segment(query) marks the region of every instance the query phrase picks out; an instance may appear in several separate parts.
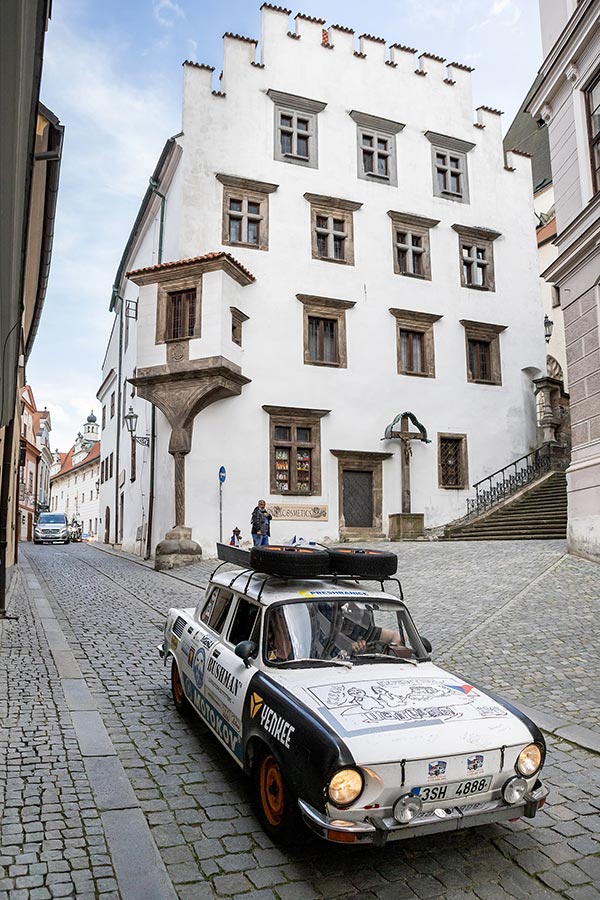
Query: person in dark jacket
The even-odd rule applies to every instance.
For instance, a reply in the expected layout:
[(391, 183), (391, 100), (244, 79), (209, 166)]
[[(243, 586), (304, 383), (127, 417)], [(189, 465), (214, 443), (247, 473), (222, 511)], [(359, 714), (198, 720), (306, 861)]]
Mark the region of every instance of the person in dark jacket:
[(271, 514), (267, 512), (265, 500), (259, 500), (257, 505), (252, 512), (251, 525), (251, 531), (254, 546), (268, 545), (269, 543)]

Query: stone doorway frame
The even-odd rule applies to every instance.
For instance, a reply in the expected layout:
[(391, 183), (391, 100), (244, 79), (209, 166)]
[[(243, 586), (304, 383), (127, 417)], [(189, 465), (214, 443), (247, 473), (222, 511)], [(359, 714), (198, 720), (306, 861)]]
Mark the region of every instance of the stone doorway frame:
[[(393, 453), (331, 449), (330, 453), (338, 459), (338, 513), (340, 538), (349, 537), (368, 540), (377, 537), (384, 537), (383, 524), (383, 461), (392, 457)], [(343, 471), (369, 471), (372, 475), (372, 494), (373, 526), (356, 528), (346, 526), (343, 514)]]

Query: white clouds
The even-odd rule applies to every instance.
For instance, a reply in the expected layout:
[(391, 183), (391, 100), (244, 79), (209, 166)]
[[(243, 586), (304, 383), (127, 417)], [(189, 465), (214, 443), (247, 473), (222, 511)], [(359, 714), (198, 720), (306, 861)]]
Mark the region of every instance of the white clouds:
[(185, 18), (183, 10), (174, 0), (156, 0), (153, 9), (153, 15), (157, 22), (163, 27), (172, 27), (177, 19)]
[(483, 29), (491, 25), (497, 27), (513, 28), (521, 20), (522, 10), (518, 0), (494, 0), (491, 7), (485, 16), (481, 21), (473, 23), (470, 28), (471, 31)]

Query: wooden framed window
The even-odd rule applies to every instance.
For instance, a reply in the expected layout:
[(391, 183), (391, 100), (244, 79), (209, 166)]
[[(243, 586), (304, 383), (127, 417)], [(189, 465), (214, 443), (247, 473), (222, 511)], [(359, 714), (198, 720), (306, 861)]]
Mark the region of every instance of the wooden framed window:
[(321, 493), (321, 484), (320, 461), (321, 457), (320, 436), (320, 419), (330, 411), (264, 406), (262, 408), (270, 415), (270, 448), (271, 494), (300, 495), (317, 495)]
[(399, 374), (426, 377), (435, 377), (435, 360), (433, 326), (442, 316), (409, 310), (390, 308), (390, 312), (397, 320), (397, 370)]
[(600, 189), (600, 74), (597, 74), (595, 78), (585, 91), (587, 111), (589, 144), (590, 144), (590, 154), (593, 188), (596, 194)]
[(424, 134), (432, 145), (432, 158), (433, 192), (435, 196), (464, 203), (469, 203), (469, 189), (467, 159), (467, 154), (476, 144), (449, 136), (429, 131)]
[(110, 416), (111, 420), (114, 417), (115, 413), (115, 392), (112, 392), (110, 398)]
[(451, 489), (466, 489), (468, 485), (468, 472), (467, 439), (465, 434), (444, 434), (438, 433), (438, 484), (440, 488)]
[(106, 426), (106, 405), (103, 405), (102, 410), (102, 423), (101, 427), (103, 431), (104, 430)]
[(303, 340), (304, 346), (304, 363), (308, 365), (320, 365), (347, 368), (346, 325), (345, 314), (347, 309), (354, 307), (355, 302), (308, 295), (298, 294), (297, 298), (304, 306)]
[(167, 321), (166, 340), (186, 340), (194, 336), (196, 317), (196, 289), (168, 292), (167, 307)]
[(388, 215), (392, 221), (392, 229), (394, 270), (396, 274), (430, 280), (431, 276), (430, 241), (430, 229), (436, 226), (440, 221), (419, 216), (389, 210)]
[(467, 373), (467, 381), (483, 384), (502, 385), (500, 343), (499, 335), (507, 327), (465, 320), (459, 320), (465, 330)]
[(279, 161), (316, 168), (318, 164), (317, 126), (318, 114), (327, 105), (322, 102), (270, 89), (267, 93), (275, 105), (274, 150), (274, 158)]
[(461, 285), (468, 288), (489, 291), (495, 291), (495, 278), (493, 244), (500, 234), (489, 229), (475, 228), (456, 224), (451, 227), (459, 234), (459, 249)]
[(249, 317), (238, 309), (234, 307), (230, 307), (231, 317), (232, 315), (231, 324), (231, 340), (239, 346), (242, 347), (242, 333), (243, 323), (248, 320)]
[(403, 124), (353, 110), (350, 115), (357, 125), (357, 158), (358, 162), (357, 171), (359, 178), (397, 186), (396, 134), (404, 128)]
[(353, 212), (361, 207), (361, 203), (306, 193), (304, 197), (311, 203), (311, 246), (313, 258), (350, 265), (354, 265)]
[(241, 245), (251, 249), (268, 250), (268, 195), (278, 189), (276, 185), (217, 173), (217, 178), (223, 185), (223, 201), (222, 244), (227, 245)]

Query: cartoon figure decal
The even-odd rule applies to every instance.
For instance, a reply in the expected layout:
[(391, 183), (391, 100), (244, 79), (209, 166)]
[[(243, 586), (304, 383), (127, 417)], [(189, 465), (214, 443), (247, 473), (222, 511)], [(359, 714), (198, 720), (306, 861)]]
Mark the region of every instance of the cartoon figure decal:
[(430, 778), (435, 778), (440, 777), (445, 775), (447, 764), (446, 760), (437, 760), (428, 764), (428, 774)]
[(467, 758), (467, 770), (470, 772), (476, 771), (483, 768), (484, 758), (482, 754), (477, 754)]
[(195, 653), (192, 666), (195, 685), (199, 690), (201, 689), (204, 681), (206, 659), (205, 650), (200, 646)]

